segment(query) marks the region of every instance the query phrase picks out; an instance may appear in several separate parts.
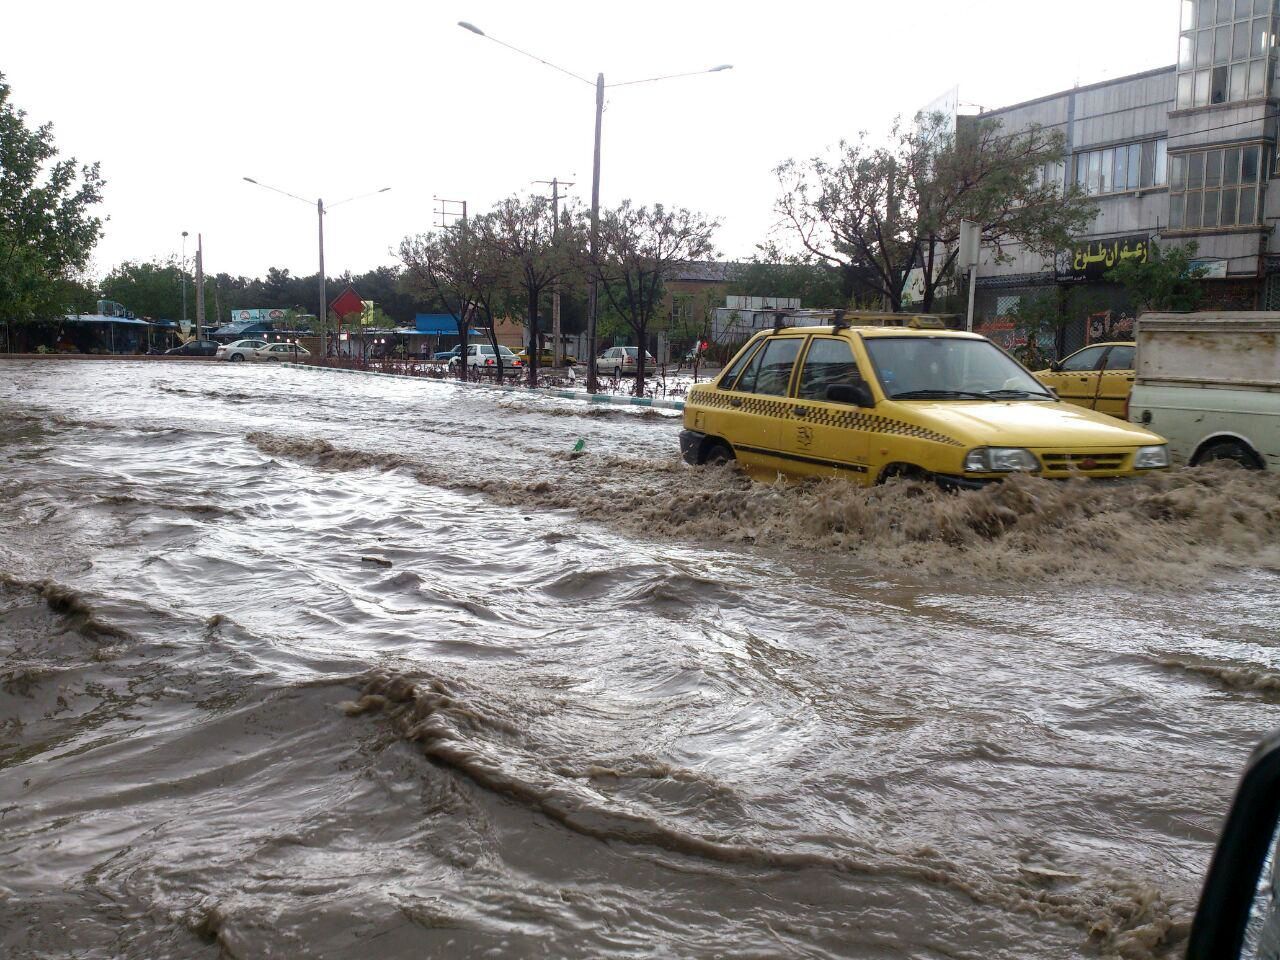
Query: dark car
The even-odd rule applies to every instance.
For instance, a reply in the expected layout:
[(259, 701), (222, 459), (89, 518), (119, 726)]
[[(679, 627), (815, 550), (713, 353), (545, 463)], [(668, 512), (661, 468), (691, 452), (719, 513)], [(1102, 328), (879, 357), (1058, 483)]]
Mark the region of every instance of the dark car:
[(437, 361), (449, 361), (461, 354), (461, 345), (455, 345), (451, 350), (438, 352), (434, 353), (431, 359)]
[(219, 346), (217, 342), (209, 340), (193, 340), (165, 351), (165, 355), (184, 356), (195, 356), (214, 357)]

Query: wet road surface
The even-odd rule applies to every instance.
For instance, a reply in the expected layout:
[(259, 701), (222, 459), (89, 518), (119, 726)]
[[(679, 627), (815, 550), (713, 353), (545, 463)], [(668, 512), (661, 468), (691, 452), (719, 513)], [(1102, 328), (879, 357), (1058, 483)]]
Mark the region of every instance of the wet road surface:
[(422, 382), (231, 365), (10, 363), (0, 365), (0, 948), (5, 957), (381, 956), (1054, 958), (1176, 956), (1236, 776), (1255, 740), (1280, 723), (1280, 478), (1218, 467), (1107, 487), (1025, 480), (959, 497), (906, 483), (864, 491), (836, 483), (769, 486), (679, 462), (672, 416)]

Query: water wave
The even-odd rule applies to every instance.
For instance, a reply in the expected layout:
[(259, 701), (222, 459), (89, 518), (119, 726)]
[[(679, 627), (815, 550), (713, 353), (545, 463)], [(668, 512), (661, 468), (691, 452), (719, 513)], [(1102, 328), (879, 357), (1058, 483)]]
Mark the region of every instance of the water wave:
[(329, 470), (410, 469), (423, 484), (484, 494), (503, 504), (570, 510), (635, 534), (737, 544), (779, 544), (795, 549), (851, 556), (897, 572), (1021, 581), (1122, 582), (1171, 587), (1193, 581), (1209, 570), (1280, 569), (1280, 475), (1242, 470), (1231, 465), (1183, 469), (1115, 483), (1015, 476), (977, 491), (949, 493), (929, 483), (901, 480), (866, 489), (841, 481), (757, 483), (732, 468), (689, 468), (678, 461), (656, 462), (604, 455), (574, 461), (575, 481), (558, 482), (545, 475), (493, 475), (433, 467), (407, 455), (336, 446), (326, 441), (253, 433), (247, 438), (265, 453), (304, 461)]

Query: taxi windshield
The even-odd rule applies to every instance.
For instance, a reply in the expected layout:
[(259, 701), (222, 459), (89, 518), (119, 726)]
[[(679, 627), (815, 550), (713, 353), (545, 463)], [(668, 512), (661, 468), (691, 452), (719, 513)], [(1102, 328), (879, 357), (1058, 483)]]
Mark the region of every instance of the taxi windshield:
[(913, 337), (865, 337), (864, 343), (886, 396), (891, 399), (1027, 399), (1044, 400), (1054, 398), (1035, 378), (988, 340), (953, 337)]

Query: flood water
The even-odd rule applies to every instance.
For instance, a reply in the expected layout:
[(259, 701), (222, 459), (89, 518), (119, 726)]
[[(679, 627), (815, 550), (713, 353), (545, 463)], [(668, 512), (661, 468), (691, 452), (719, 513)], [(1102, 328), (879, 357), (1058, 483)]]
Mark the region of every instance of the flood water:
[(14, 362), (0, 364), (0, 954), (7, 958), (428, 957), (1044, 958), (1177, 956), (1235, 779), (1255, 741), (1280, 724), (1280, 479), (1224, 467), (1111, 486), (1022, 480), (963, 496), (905, 483), (864, 491), (837, 483), (769, 486), (678, 461), (676, 417), (429, 382), (243, 365)]

